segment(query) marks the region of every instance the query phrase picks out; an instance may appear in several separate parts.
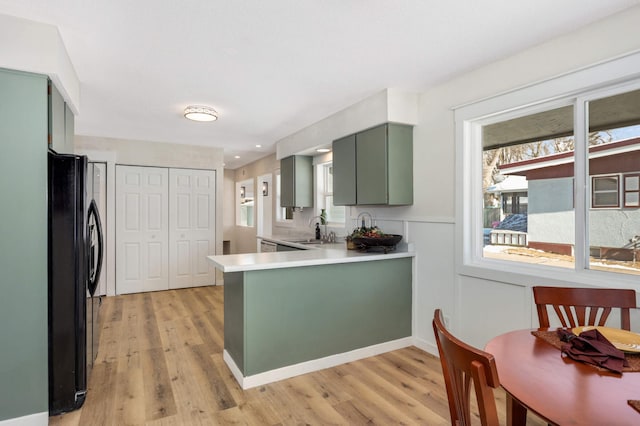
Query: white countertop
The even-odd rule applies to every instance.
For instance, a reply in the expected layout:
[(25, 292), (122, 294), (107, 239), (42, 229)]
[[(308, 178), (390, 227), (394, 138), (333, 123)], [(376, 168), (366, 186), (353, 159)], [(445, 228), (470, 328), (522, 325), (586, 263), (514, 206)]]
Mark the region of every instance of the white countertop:
[[(363, 252), (356, 250), (347, 250), (344, 242), (338, 243), (327, 243), (320, 245), (299, 245), (301, 248), (310, 248), (305, 250), (278, 252), (207, 256), (209, 260), (219, 269), (224, 272), (238, 272), (307, 266), (359, 262), (411, 257), (415, 257), (415, 252), (405, 244), (398, 244), (396, 250), (387, 253), (379, 252)], [(274, 242), (282, 242), (288, 245), (294, 245), (277, 237), (267, 236), (258, 236), (260, 238)]]

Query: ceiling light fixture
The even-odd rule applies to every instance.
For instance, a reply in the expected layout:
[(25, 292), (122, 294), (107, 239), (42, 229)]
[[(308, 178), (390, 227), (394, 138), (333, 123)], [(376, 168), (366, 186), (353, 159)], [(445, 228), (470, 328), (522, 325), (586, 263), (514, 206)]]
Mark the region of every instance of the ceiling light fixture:
[(217, 113), (213, 108), (206, 106), (187, 106), (184, 111), (184, 117), (191, 120), (205, 122), (210, 121), (214, 121), (218, 118)]
[(256, 144), (255, 146), (256, 148), (260, 148), (263, 146), (260, 144)]
[(326, 153), (331, 151), (331, 149), (327, 148), (320, 148), (316, 149), (316, 152), (321, 153)]

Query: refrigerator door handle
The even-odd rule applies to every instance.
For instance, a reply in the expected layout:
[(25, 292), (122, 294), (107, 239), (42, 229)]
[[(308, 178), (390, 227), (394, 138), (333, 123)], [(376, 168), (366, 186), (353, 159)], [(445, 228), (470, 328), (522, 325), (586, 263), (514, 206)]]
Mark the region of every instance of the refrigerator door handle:
[[(88, 288), (90, 295), (93, 296), (96, 290), (102, 267), (103, 257), (103, 235), (101, 221), (96, 202), (92, 199), (90, 203), (88, 214), (89, 224), (91, 221), (91, 217), (93, 216), (96, 228), (98, 242), (97, 247), (98, 251), (96, 268), (93, 271), (93, 265), (89, 265), (89, 271), (94, 272), (89, 276)], [(89, 245), (91, 244), (91, 237), (88, 237)], [(92, 259), (90, 255), (88, 259)], [(90, 251), (91, 247), (89, 247)]]

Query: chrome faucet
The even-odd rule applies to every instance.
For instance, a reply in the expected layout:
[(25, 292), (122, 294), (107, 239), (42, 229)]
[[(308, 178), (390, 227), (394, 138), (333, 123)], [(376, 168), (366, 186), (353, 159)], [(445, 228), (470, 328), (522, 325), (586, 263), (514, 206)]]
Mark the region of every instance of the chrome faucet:
[(362, 212), (357, 216), (356, 225), (358, 227), (362, 227), (362, 228), (366, 227), (366, 219), (368, 216), (369, 222), (369, 228), (373, 227), (374, 226), (374, 222), (373, 217), (370, 213), (366, 212)]
[[(313, 224), (315, 219), (318, 219), (318, 221), (314, 223), (316, 223), (320, 224), (322, 221), (322, 217), (318, 215), (311, 218), (308, 225), (310, 227), (312, 227)], [(326, 223), (322, 226), (324, 226), (324, 234), (321, 233), (321, 235), (320, 239), (324, 242), (327, 234), (327, 227)]]
[(311, 227), (314, 222), (314, 219), (318, 219), (318, 222), (316, 223), (320, 223), (322, 219), (320, 215), (312, 217), (309, 221), (308, 226)]
[[(323, 218), (323, 217), (318, 215), (313, 217), (309, 220), (308, 227), (312, 227), (313, 224), (315, 219), (318, 219), (317, 223), (321, 224), (324, 229), (324, 233), (321, 233), (321, 241), (329, 243), (332, 243), (336, 241), (336, 235), (334, 231), (332, 231), (328, 233), (327, 231), (327, 227), (326, 218)], [(323, 219), (324, 219), (325, 223), (323, 225), (322, 223)]]

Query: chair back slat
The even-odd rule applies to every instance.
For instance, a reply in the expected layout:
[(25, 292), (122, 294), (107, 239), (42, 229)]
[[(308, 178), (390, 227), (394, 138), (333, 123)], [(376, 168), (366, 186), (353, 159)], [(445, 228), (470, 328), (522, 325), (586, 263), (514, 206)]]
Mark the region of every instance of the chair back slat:
[(538, 316), (540, 328), (550, 328), (547, 306), (551, 306), (559, 319), (563, 327), (570, 328), (581, 326), (605, 326), (613, 308), (620, 309), (621, 329), (630, 330), (630, 309), (636, 308), (636, 294), (634, 290), (624, 289), (584, 288), (534, 286), (533, 290)]
[(499, 425), (493, 390), (500, 386), (497, 370), (494, 357), (490, 354), (475, 348), (459, 340), (446, 329), (440, 309), (436, 309), (434, 313), (433, 326), (444, 376), (452, 425), (466, 426), (471, 424), (471, 406), (470, 402), (471, 390), (473, 389), (476, 396), (482, 426), (494, 426)]

